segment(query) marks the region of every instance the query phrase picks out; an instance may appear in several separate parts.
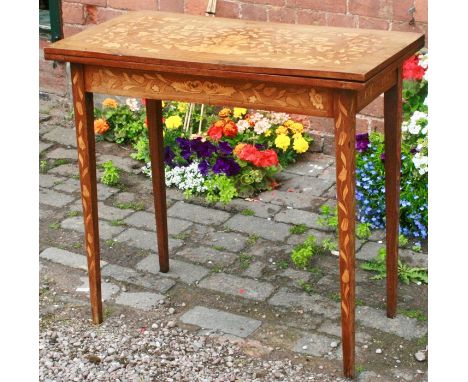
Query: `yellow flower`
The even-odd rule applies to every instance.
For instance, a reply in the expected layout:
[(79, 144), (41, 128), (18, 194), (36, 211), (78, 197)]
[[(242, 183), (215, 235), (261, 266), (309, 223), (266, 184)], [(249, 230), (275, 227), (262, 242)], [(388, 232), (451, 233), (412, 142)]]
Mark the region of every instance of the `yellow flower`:
[(272, 129), (267, 129), (269, 130), (265, 131), (264, 135), (265, 137), (269, 137), (272, 133)]
[(284, 126), (281, 126), (277, 128), (275, 132), (276, 132), (277, 135), (287, 135), (288, 133), (288, 128)]
[(292, 120), (286, 120), (288, 121), (284, 122), (284, 126), (289, 127), (293, 124), (296, 123)]
[(291, 123), (291, 127), (290, 125), (289, 128), (294, 134), (298, 133), (302, 133), (304, 129), (303, 123), (296, 122), (292, 124)]
[(283, 134), (281, 134), (277, 136), (275, 140), (275, 146), (285, 151), (287, 150), (290, 144), (290, 139), (287, 135)]
[(236, 118), (240, 118), (247, 113), (247, 109), (246, 108), (242, 108), (234, 107), (233, 112), (233, 116)]
[(295, 137), (293, 144), (293, 149), (298, 153), (303, 153), (307, 151), (309, 147), (309, 145), (307, 141), (301, 136), (300, 135), (297, 137)]
[(177, 108), (179, 112), (184, 113), (187, 111), (187, 103), (183, 102), (179, 102), (177, 105)]
[(102, 103), (103, 107), (114, 108), (116, 108), (118, 106), (118, 102), (115, 100), (111, 98), (105, 98)]
[(219, 117), (222, 118), (226, 118), (230, 116), (231, 114), (231, 110), (228, 108), (223, 108), (218, 114)]
[(233, 151), (234, 154), (238, 156), (242, 150), (246, 145), (245, 143), (241, 143), (237, 144)]
[(180, 116), (176, 115), (168, 117), (165, 121), (165, 124), (168, 129), (175, 129), (179, 128), (182, 124), (182, 120)]

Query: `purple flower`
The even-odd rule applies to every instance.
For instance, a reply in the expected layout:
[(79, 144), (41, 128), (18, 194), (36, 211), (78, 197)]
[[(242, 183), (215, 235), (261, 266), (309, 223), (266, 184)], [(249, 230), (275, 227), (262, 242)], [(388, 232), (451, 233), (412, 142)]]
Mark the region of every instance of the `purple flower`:
[(190, 147), (192, 151), (196, 153), (196, 155), (200, 158), (209, 158), (212, 154), (216, 152), (216, 146), (211, 143), (212, 142), (206, 141), (202, 142), (201, 138), (197, 138), (190, 141)]
[(369, 137), (368, 133), (364, 133), (360, 134), (357, 134), (356, 137), (356, 149), (360, 152), (362, 152), (366, 151), (369, 145)]
[(175, 157), (175, 155), (170, 146), (166, 146), (165, 148), (164, 157), (164, 163), (172, 167), (173, 165), (173, 161)]
[(266, 146), (265, 148), (265, 145), (261, 144), (255, 144), (255, 147), (259, 150), (265, 150)]
[(382, 153), (380, 156), (381, 161), (383, 161), (384, 163), (385, 159), (385, 153)]
[(241, 169), (239, 165), (235, 160), (231, 158), (227, 158), (219, 157), (213, 167), (213, 172), (217, 174), (221, 173), (225, 173), (228, 176), (233, 176), (237, 174), (241, 171)]
[(183, 158), (188, 161), (191, 155), (190, 140), (189, 140), (185, 138), (178, 137), (177, 139), (176, 137), (176, 141), (181, 150), (181, 153), (180, 153)]
[(209, 163), (205, 160), (203, 160), (198, 164), (198, 168), (201, 174), (204, 176), (208, 175), (209, 169)]
[(221, 140), (218, 144), (218, 146), (221, 154), (228, 155), (232, 154), (233, 150), (233, 149), (228, 142), (222, 141)]
[(416, 154), (418, 152), (417, 148), (411, 148), (410, 153), (412, 154)]

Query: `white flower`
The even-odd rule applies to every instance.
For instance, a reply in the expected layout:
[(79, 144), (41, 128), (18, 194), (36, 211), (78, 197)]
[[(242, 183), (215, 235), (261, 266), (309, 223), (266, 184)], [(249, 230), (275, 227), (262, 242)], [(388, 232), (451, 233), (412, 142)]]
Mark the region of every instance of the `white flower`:
[(250, 128), (250, 125), (248, 121), (246, 120), (239, 120), (236, 124), (238, 128), (238, 132), (241, 133), (242, 133), (246, 130)]
[(271, 124), (267, 118), (262, 118), (262, 119), (255, 123), (254, 130), (257, 134), (262, 134), (266, 132), (271, 126)]
[(408, 127), (408, 129), (409, 133), (415, 135), (419, 134), (420, 130), (421, 130), (421, 126), (415, 123), (410, 123)]
[(250, 120), (253, 122), (257, 122), (264, 118), (265, 117), (261, 114), (257, 112), (256, 113), (250, 116)]
[(270, 114), (270, 122), (273, 124), (277, 124), (281, 125), (285, 122), (290, 119), (290, 118), (289, 114), (283, 113), (282, 112), (276, 113), (274, 112)]
[(137, 100), (134, 98), (127, 98), (126, 101), (127, 106), (129, 107), (131, 111), (136, 111), (140, 110), (140, 107)]
[(420, 153), (417, 153), (412, 159), (413, 162), (420, 175), (422, 175), (428, 172), (428, 156), (425, 156)]

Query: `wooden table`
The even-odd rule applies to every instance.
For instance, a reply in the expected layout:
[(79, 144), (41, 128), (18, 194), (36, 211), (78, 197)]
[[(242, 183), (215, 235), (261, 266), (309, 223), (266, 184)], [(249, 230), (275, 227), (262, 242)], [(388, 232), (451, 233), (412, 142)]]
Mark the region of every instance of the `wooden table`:
[(44, 50), (46, 59), (70, 62), (87, 254), (93, 322), (97, 324), (103, 321), (102, 312), (94, 131), (93, 126), (93, 92), (146, 98), (159, 260), (161, 272), (169, 272), (168, 246), (163, 151), (162, 99), (280, 111), (334, 118), (335, 130), (339, 241), (339, 262), (341, 282), (341, 311), (344, 376), (354, 377), (355, 339), (355, 137), (356, 113), (384, 92), (386, 197), (387, 301), (387, 317), (394, 317), (396, 313), (400, 167), (402, 62), (424, 45), (424, 35), (411, 33), (281, 24), (146, 11), (129, 13), (52, 44)]

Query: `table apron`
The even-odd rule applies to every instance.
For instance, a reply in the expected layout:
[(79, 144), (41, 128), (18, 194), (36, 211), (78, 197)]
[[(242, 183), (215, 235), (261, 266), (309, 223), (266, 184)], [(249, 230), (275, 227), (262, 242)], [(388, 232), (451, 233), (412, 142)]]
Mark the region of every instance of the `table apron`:
[(397, 83), (398, 70), (398, 66), (397, 66), (389, 70), (384, 71), (373, 77), (373, 78), (366, 82), (366, 86), (364, 90), (357, 91), (357, 111), (361, 110), (370, 103), (376, 98), (380, 95), (388, 90)]
[(86, 65), (84, 69), (85, 79), (85, 91), (90, 92), (153, 99), (182, 101), (224, 106), (234, 106), (302, 114), (324, 117), (333, 117), (333, 100), (334, 90), (306, 85), (289, 84), (227, 78), (208, 78), (195, 75), (168, 73)]

